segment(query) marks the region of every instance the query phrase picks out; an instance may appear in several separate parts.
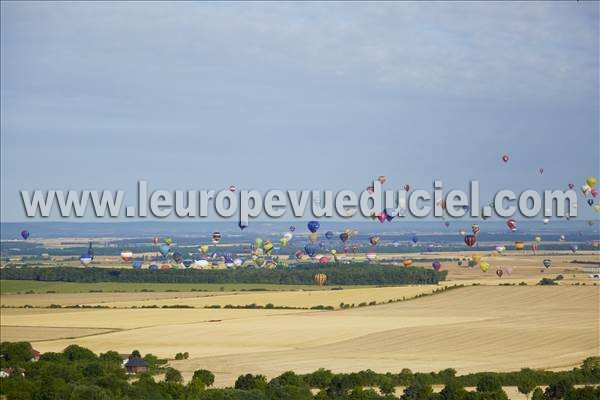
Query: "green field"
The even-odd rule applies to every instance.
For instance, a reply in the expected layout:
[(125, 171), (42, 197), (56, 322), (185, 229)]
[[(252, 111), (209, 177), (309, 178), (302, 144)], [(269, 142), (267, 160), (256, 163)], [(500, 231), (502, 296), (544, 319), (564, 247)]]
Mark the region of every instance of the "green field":
[[(263, 290), (275, 291), (282, 290), (323, 290), (315, 285), (292, 285), (270, 284), (204, 284), (182, 283), (123, 283), (115, 282), (81, 283), (23, 280), (0, 280), (0, 293), (7, 294), (23, 293), (33, 291), (36, 293), (54, 292), (59, 293), (75, 293), (95, 291), (112, 292), (139, 292), (144, 290), (149, 291), (161, 292), (168, 291), (226, 291)], [(367, 287), (369, 286), (344, 286), (354, 288)]]

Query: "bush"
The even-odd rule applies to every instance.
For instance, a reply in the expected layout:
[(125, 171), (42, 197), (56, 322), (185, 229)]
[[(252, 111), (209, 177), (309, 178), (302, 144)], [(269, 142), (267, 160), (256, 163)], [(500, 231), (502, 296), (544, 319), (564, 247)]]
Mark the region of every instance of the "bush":
[(212, 386), (214, 382), (215, 377), (214, 374), (210, 371), (204, 369), (200, 369), (195, 371), (193, 375), (192, 380), (199, 380), (204, 383), (205, 386)]

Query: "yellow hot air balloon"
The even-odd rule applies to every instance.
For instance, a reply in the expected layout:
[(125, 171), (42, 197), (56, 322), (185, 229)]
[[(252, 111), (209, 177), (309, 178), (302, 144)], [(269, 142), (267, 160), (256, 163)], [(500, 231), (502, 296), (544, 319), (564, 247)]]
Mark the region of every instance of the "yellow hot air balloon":
[(269, 241), (265, 241), (264, 245), (263, 246), (264, 253), (269, 256), (275, 246)]
[(337, 253), (338, 252), (334, 249), (333, 249), (329, 252), (333, 255), (336, 255)]
[(516, 241), (515, 243), (514, 241), (515, 249), (518, 250), (523, 250), (525, 247), (525, 243), (522, 241)]
[(280, 240), (280, 244), (282, 247), (286, 247), (288, 244), (288, 239), (286, 237), (282, 237)]
[(490, 264), (488, 262), (484, 261), (482, 262), (479, 263), (480, 268), (483, 272), (487, 272), (490, 266)]
[(481, 255), (476, 253), (473, 253), (471, 257), (473, 261), (477, 264), (481, 261)]
[(308, 237), (309, 241), (313, 243), (317, 241), (318, 236), (317, 233), (312, 233), (308, 235)]
[(323, 273), (318, 273), (314, 275), (313, 280), (316, 285), (321, 286), (325, 285), (325, 284), (327, 280), (327, 275)]
[(586, 184), (593, 188), (594, 187), (596, 186), (597, 182), (597, 181), (596, 177), (591, 176), (586, 179)]
[(256, 246), (258, 247), (262, 247), (263, 243), (263, 242), (262, 238), (256, 238), (255, 241)]
[(208, 253), (209, 249), (209, 246), (207, 245), (201, 245), (199, 248), (200, 252), (203, 254), (204, 254)]

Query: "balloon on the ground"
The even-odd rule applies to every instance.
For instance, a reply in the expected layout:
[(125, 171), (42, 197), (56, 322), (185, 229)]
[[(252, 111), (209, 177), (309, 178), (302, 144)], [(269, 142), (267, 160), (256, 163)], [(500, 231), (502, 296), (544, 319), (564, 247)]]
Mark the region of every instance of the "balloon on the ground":
[(525, 247), (525, 243), (522, 241), (515, 241), (514, 244), (516, 250), (523, 250)]
[(318, 273), (313, 276), (313, 280), (316, 285), (321, 286), (325, 285), (325, 284), (327, 280), (327, 275), (323, 273)]
[(503, 275), (503, 270), (499, 268), (496, 270), (496, 274), (500, 279)]
[(489, 262), (483, 261), (479, 263), (479, 265), (480, 269), (484, 272), (487, 272), (490, 266)]
[(432, 266), (434, 270), (439, 271), (441, 268), (441, 262), (439, 260), (435, 260), (432, 262)]
[(80, 257), (80, 263), (85, 266), (89, 265), (92, 261), (92, 257), (88, 254), (82, 254)]
[(543, 262), (543, 264), (546, 269), (550, 267), (552, 263), (550, 259), (544, 259)]
[(124, 262), (129, 262), (131, 261), (133, 257), (133, 253), (131, 251), (127, 250), (123, 250), (121, 253), (121, 257)]

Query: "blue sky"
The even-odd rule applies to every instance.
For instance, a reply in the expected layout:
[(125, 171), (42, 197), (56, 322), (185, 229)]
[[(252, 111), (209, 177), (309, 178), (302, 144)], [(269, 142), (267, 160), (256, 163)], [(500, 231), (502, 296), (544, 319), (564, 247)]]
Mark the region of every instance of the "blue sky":
[[(446, 188), (466, 188), (470, 179), (480, 179), (484, 198), (502, 187), (516, 190), (565, 188), (570, 181), (580, 186), (588, 175), (599, 175), (599, 6), (598, 2), (506, 3), (255, 3), (85, 3), (1, 2), (1, 89), (2, 221), (25, 220), (19, 189), (129, 189), (128, 202), (133, 204), (137, 179), (147, 179), (152, 189), (222, 189), (234, 183), (238, 188), (271, 189), (364, 189), (378, 175), (387, 175), (389, 188), (398, 188), (407, 183), (430, 190), (434, 179), (442, 179)], [(583, 203), (579, 216), (591, 217), (594, 213)], [(506, 166), (499, 159), (505, 152), (512, 158)]]

